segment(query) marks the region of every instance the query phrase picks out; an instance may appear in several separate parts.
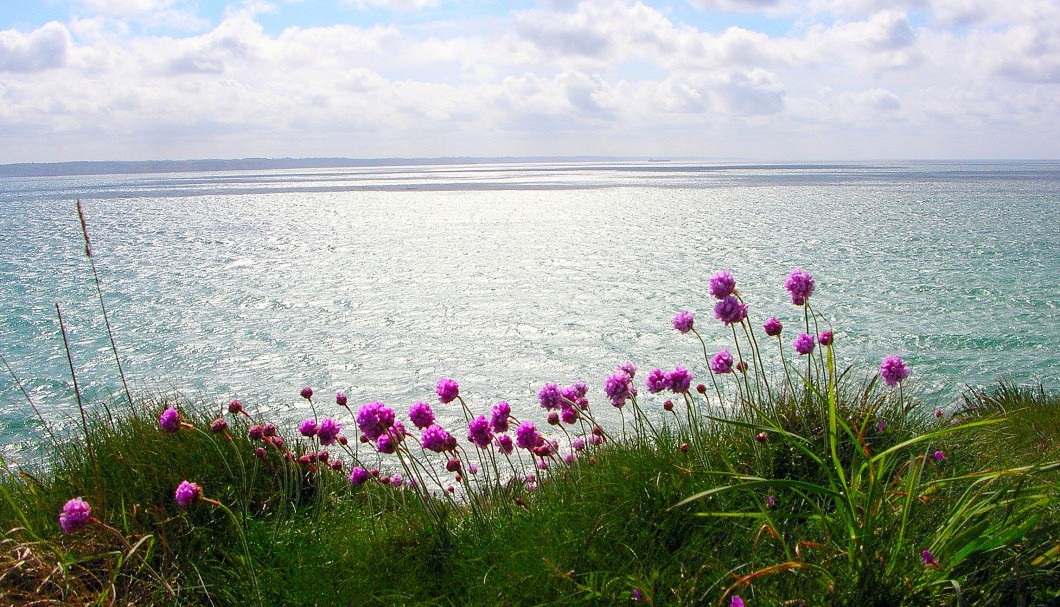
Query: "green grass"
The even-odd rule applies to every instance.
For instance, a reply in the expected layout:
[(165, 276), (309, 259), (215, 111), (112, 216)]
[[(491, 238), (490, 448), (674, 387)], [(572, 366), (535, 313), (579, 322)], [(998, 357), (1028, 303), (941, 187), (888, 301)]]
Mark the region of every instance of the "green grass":
[[(822, 399), (777, 404), (785, 413), (765, 443), (757, 442), (752, 424), (769, 425), (754, 415), (702, 426), (696, 434), (672, 424), (655, 435), (608, 443), (570, 466), (542, 474), (535, 492), (518, 489), (507, 499), (482, 495), (478, 513), (440, 499), (435, 515), (427, 515), (418, 493), (372, 483), (354, 489), (336, 472), (315, 473), (273, 457), (268, 466), (256, 458), (244, 427), (233, 423), (231, 443), (220, 435), (188, 430), (166, 435), (157, 428), (157, 415), (171, 400), (142, 403), (116, 420), (92, 419), (93, 460), (82, 438), (65, 443), (52, 467), (36, 474), (8, 469), (1, 486), (0, 522), (7, 530), (0, 570), (0, 593), (6, 603), (68, 604), (251, 605), (303, 605), (611, 605), (627, 603), (634, 588), (659, 605), (727, 605), (730, 594), (740, 594), (749, 605), (1017, 605), (1051, 605), (1060, 598), (1060, 519), (1056, 471), (1032, 468), (1056, 460), (1060, 434), (1060, 397), (1004, 385), (968, 394), (954, 429), (949, 420), (920, 415), (903, 425), (894, 419), (878, 434), (873, 427), (882, 411), (858, 389), (841, 398), (847, 426), (870, 428), (865, 444), (874, 456), (915, 437), (930, 437), (894, 451), (893, 463), (862, 472), (851, 512), (827, 491), (836, 472), (829, 452), (827, 424), (820, 425)], [(62, 536), (55, 519), (64, 501), (84, 495), (95, 516), (125, 537), (96, 526)], [(184, 479), (193, 479), (235, 514), (202, 503), (184, 511), (173, 502), (173, 489)], [(864, 461), (864, 448), (839, 433), (838, 464), (851, 483)], [(200, 405), (181, 403), (186, 420), (203, 429), (214, 416)], [(925, 567), (919, 550), (931, 546), (942, 566)], [(804, 451), (785, 432), (806, 434)], [(947, 453), (944, 461), (929, 457), (936, 449)], [(776, 508), (764, 506), (769, 494), (778, 499)], [(677, 507), (691, 496), (714, 491)]]

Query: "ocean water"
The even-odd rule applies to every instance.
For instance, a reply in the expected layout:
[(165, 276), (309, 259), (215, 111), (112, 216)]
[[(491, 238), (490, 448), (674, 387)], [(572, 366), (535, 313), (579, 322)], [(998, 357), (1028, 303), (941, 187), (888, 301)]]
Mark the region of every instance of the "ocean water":
[[(544, 382), (588, 381), (595, 402), (603, 404), (602, 382), (616, 364), (630, 359), (643, 370), (685, 364), (701, 379), (706, 372), (699, 342), (670, 328), (672, 314), (687, 308), (712, 350), (730, 345), (731, 334), (713, 317), (707, 282), (716, 270), (731, 269), (756, 325), (775, 315), (792, 330), (802, 317), (781, 286), (792, 268), (801, 266), (816, 277), (813, 305), (836, 333), (836, 353), (858, 378), (871, 376), (883, 355), (900, 354), (913, 369), (910, 384), (930, 406), (951, 406), (966, 388), (1005, 380), (1060, 388), (1060, 170), (1058, 162), (738, 165), (618, 163), (499, 164), (0, 179), (0, 352), (48, 421), (70, 432), (79, 417), (54, 304), (61, 308), (79, 384), (91, 408), (121, 401), (121, 388), (83, 243), (74, 201), (84, 205), (105, 303), (127, 377), (137, 395), (177, 392), (219, 405), (238, 397), (251, 409), (288, 422), (308, 413), (298, 390), (312, 385), (322, 412), (334, 414), (333, 393), (346, 392), (352, 404), (381, 400), (399, 409), (431, 397), (438, 376), (455, 377), (472, 409), (482, 410), (504, 398), (520, 415), (537, 416), (536, 392)], [(42, 439), (42, 429), (11, 373), (0, 372), (0, 448), (7, 459), (21, 462)], [(456, 409), (439, 411), (442, 423), (463, 419)], [(601, 418), (615, 415), (599, 404)]]

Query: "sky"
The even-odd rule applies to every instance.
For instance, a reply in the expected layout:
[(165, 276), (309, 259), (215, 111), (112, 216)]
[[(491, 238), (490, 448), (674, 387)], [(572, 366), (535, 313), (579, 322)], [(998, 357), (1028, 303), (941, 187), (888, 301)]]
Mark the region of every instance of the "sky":
[(785, 161), (903, 159), (1060, 159), (1060, 1), (1039, 0), (0, 0), (0, 163), (266, 157), (615, 156)]

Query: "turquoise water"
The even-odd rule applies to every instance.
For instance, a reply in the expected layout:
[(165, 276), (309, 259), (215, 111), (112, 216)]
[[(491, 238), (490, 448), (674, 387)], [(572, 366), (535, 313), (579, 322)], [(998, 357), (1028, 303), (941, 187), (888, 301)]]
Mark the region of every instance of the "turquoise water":
[[(299, 388), (313, 385), (325, 404), (340, 389), (355, 403), (380, 400), (404, 410), (415, 401), (430, 399), (438, 376), (456, 377), (472, 408), (482, 409), (504, 398), (525, 415), (534, 414), (539, 385), (586, 380), (602, 404), (602, 381), (616, 364), (629, 359), (645, 370), (685, 363), (701, 376), (706, 372), (698, 342), (669, 328), (677, 310), (691, 309), (710, 348), (726, 347), (730, 335), (712, 316), (706, 281), (718, 269), (732, 269), (756, 326), (773, 314), (792, 328), (800, 316), (781, 285), (793, 266), (811, 271), (819, 285), (812, 301), (836, 331), (838, 355), (867, 378), (884, 355), (899, 354), (913, 367), (911, 381), (933, 405), (953, 404), (965, 386), (989, 385), (1001, 379), (1060, 388), (1060, 162), (771, 166), (650, 163), (485, 165), (0, 179), (0, 351), (49, 421), (69, 429), (78, 414), (54, 305), (62, 308), (79, 384), (93, 406), (120, 394), (121, 387), (105, 332), (76, 214), (75, 199), (84, 203), (106, 304), (127, 376), (137, 393), (179, 392), (221, 404), (234, 397), (285, 420), (305, 414)], [(41, 427), (10, 374), (0, 375), (0, 442), (11, 459), (41, 438)], [(462, 419), (459, 410), (441, 411), (441, 422)]]

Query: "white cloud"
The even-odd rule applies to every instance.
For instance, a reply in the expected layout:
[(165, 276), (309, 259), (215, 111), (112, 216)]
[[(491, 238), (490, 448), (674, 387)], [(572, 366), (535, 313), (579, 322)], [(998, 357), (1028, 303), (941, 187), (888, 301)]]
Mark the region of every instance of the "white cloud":
[(438, 4), (438, 0), (343, 0), (347, 3), (363, 9), (368, 8), (382, 8), (392, 10), (410, 10), (433, 6)]
[(71, 42), (70, 34), (64, 26), (56, 22), (50, 22), (27, 35), (13, 30), (0, 31), (0, 72), (36, 72), (65, 66)]

